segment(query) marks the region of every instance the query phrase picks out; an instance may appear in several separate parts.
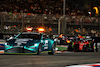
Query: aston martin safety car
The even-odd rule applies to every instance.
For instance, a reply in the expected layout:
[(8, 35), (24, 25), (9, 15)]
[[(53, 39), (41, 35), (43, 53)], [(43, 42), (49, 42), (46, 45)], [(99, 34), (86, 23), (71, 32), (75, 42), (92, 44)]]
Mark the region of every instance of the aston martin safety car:
[(40, 53), (45, 51), (46, 52), (49, 52), (47, 53), (53, 55), (55, 52), (55, 48), (56, 44), (52, 38), (51, 40), (48, 36), (48, 35), (41, 33), (26, 32), (22, 32), (24, 33), (19, 33), (16, 37), (9, 39), (5, 44), (5, 53), (35, 53), (39, 55), (40, 54), (42, 54)]

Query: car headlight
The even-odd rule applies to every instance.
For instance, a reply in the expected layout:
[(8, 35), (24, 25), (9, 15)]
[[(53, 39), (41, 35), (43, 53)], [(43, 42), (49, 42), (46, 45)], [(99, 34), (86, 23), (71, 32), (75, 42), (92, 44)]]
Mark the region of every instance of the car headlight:
[(34, 44), (34, 46), (37, 46), (37, 44)]
[(33, 47), (39, 45), (37, 44), (33, 44), (28, 46), (26, 47)]
[(35, 49), (37, 48), (35, 47), (39, 44), (35, 44), (33, 45), (28, 47), (28, 48)]
[(4, 45), (9, 46), (10, 46), (10, 44), (6, 42)]
[(12, 47), (6, 42), (5, 44), (5, 48), (7, 48), (7, 49)]
[(5, 43), (5, 45), (8, 45), (8, 43)]

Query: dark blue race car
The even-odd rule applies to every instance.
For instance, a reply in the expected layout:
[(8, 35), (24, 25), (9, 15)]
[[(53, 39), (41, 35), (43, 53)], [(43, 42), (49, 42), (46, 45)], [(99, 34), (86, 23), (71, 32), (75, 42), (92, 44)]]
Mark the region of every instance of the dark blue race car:
[(54, 41), (54, 40), (51, 39), (47, 36), (49, 35), (39, 33), (35, 33), (31, 32), (32, 33), (28, 32), (25, 32), (18, 34), (16, 37), (9, 39), (8, 40), (5, 44), (5, 53), (35, 53), (39, 55), (40, 54), (42, 54), (40, 53), (45, 51), (49, 53), (47, 54), (52, 54), (52, 56), (55, 52), (55, 48), (56, 44)]

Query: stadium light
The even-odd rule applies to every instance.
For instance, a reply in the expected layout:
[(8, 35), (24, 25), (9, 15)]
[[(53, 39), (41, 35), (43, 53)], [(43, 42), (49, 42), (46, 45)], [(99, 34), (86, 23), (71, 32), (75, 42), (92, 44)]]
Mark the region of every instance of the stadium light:
[(94, 7), (92, 8), (96, 10), (96, 12), (94, 13), (98, 14), (99, 12), (98, 8), (97, 7)]
[(91, 12), (88, 12), (89, 15), (91, 15)]

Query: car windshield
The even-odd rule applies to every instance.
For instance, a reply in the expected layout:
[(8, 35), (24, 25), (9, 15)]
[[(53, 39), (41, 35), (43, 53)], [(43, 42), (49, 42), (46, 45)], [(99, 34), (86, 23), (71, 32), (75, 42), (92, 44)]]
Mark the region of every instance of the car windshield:
[(41, 38), (41, 34), (21, 34), (16, 38), (30, 38), (36, 40), (40, 40)]

